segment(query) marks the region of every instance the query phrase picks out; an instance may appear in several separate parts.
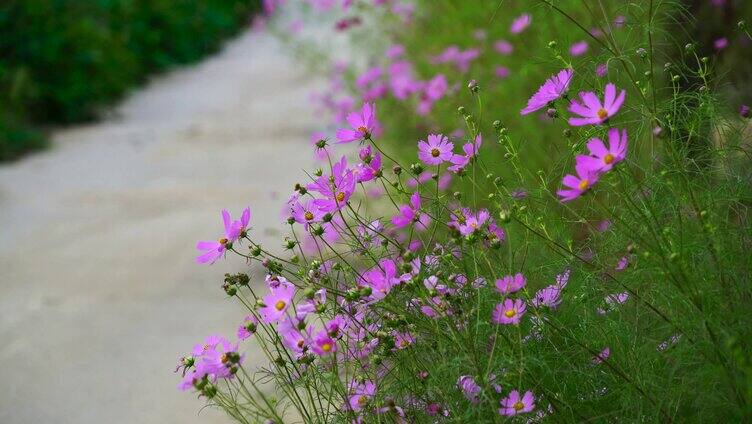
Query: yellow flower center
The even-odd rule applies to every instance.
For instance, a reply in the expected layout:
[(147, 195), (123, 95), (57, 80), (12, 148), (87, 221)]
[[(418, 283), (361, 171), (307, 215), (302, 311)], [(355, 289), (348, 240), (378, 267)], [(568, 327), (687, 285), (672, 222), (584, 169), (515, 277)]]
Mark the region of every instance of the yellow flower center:
[(608, 117), (608, 112), (604, 109), (602, 108), (598, 110), (597, 113), (598, 118), (602, 120)]
[(511, 318), (515, 316), (516, 314), (516, 310), (514, 309), (507, 309), (504, 314), (507, 318)]
[(226, 238), (221, 238), (220, 240), (219, 238), (219, 243), (223, 245), (228, 243), (229, 240)]
[(309, 221), (313, 219), (314, 217), (313, 213), (309, 211), (306, 211), (304, 215), (305, 219)]
[(360, 395), (357, 401), (357, 402), (359, 405), (363, 405), (367, 402), (367, 398), (365, 396), (361, 395)]
[(513, 405), (513, 408), (517, 411), (522, 410), (524, 407), (524, 405), (520, 400)]
[(226, 363), (229, 359), (226, 353), (223, 353), (220, 358), (222, 363)]
[(609, 165), (614, 162), (614, 156), (610, 153), (609, 153), (605, 155), (603, 160), (605, 164)]
[(324, 343), (321, 347), (322, 351), (327, 352), (331, 351), (332, 347), (332, 344), (327, 342), (328, 343)]
[(358, 131), (364, 134), (368, 134), (368, 129), (366, 127), (362, 126), (361, 126), (357, 128), (357, 132)]
[(303, 347), (305, 342), (304, 341), (303, 339), (299, 339), (297, 343), (297, 345), (300, 349), (301, 348)]
[(339, 202), (343, 202), (345, 198), (345, 193), (343, 192), (338, 192), (336, 196), (336, 200)]
[(579, 189), (582, 191), (586, 190), (588, 188), (589, 184), (589, 180), (587, 179), (582, 179), (578, 185)]
[(431, 155), (434, 157), (438, 157), (440, 154), (440, 153), (439, 149), (435, 148), (434, 147), (431, 151)]
[(477, 228), (478, 225), (477, 222), (473, 222), (469, 224), (471, 225), (470, 226), (473, 228)]
[(276, 302), (275, 307), (278, 311), (282, 311), (286, 306), (286, 302), (282, 300), (280, 300)]

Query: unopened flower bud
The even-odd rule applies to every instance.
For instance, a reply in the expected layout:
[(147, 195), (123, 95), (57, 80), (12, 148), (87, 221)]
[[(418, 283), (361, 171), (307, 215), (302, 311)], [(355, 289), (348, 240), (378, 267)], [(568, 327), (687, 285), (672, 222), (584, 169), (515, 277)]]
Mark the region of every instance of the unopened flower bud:
[(648, 55), (646, 49), (642, 48), (638, 48), (636, 51), (636, 53), (640, 58), (645, 59)]
[(457, 108), (459, 114), (464, 115), (466, 114), (466, 110), (464, 106), (461, 106)]
[(422, 165), (418, 163), (416, 163), (411, 165), (411, 172), (416, 176), (422, 173), (424, 169)]
[(291, 217), (289, 217), (287, 218), (287, 222), (289, 225), (293, 225), (295, 222), (295, 218)]
[(499, 218), (502, 223), (509, 223), (511, 220), (511, 215), (509, 211), (504, 209), (499, 212)]
[(402, 168), (399, 166), (394, 166), (392, 169), (393, 173), (396, 175), (400, 175), (402, 171)]
[(322, 221), (328, 223), (332, 221), (333, 217), (334, 216), (330, 213), (326, 213), (322, 218)]
[(261, 248), (257, 246), (253, 246), (250, 250), (251, 255), (255, 257), (259, 256), (261, 253)]
[(476, 93), (479, 91), (479, 87), (477, 81), (473, 79), (468, 82), (468, 88), (471, 92)]
[(320, 149), (321, 149), (325, 148), (327, 144), (327, 140), (325, 139), (319, 139), (316, 143), (316, 147)]
[(317, 224), (312, 226), (312, 234), (316, 236), (320, 236), (324, 234), (324, 228), (320, 225)]
[(556, 49), (558, 45), (559, 44), (555, 41), (550, 41), (547, 46), (551, 49)]
[(310, 300), (314, 299), (315, 295), (315, 289), (311, 287), (309, 287), (305, 289), (303, 293), (306, 298)]
[(554, 108), (548, 108), (546, 111), (546, 115), (550, 118), (556, 118), (558, 115), (558, 111)]
[(567, 138), (571, 137), (572, 133), (570, 129), (568, 128), (567, 128), (563, 130), (563, 136)]

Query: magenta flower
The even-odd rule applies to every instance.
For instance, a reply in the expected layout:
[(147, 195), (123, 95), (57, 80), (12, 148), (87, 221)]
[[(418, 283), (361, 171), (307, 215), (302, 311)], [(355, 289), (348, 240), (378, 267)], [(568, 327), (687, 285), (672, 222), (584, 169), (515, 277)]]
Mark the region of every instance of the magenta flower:
[(299, 202), (295, 202), (291, 209), (292, 216), (295, 220), (297, 222), (304, 225), (307, 230), (310, 223), (320, 222), (325, 214), (316, 204), (315, 199), (309, 199), (304, 205)]
[(575, 168), (578, 176), (567, 175), (562, 179), (562, 184), (569, 188), (557, 191), (557, 195), (561, 197), (561, 202), (568, 202), (577, 198), (590, 189), (599, 179), (597, 172), (590, 167), (581, 155), (576, 158), (577, 162)]
[(609, 358), (610, 354), (610, 349), (609, 347), (605, 347), (602, 351), (593, 358), (593, 363), (595, 364), (599, 364), (603, 362)]
[(518, 34), (525, 30), (531, 23), (532, 19), (529, 14), (524, 14), (514, 19), (510, 27), (510, 32), (514, 34)]
[(505, 40), (501, 39), (494, 43), (494, 49), (499, 53), (503, 55), (508, 55), (512, 53), (514, 49), (513, 50), (513, 45), (509, 42)]
[(588, 51), (589, 47), (588, 43), (585, 41), (578, 41), (580, 42), (573, 43), (570, 47), (570, 54), (575, 57), (580, 56), (584, 54)]
[(390, 46), (387, 50), (385, 54), (388, 59), (396, 59), (400, 57), (405, 53), (405, 47), (399, 44), (395, 44), (395, 45)]
[(611, 128), (608, 133), (609, 148), (606, 148), (602, 140), (598, 138), (593, 138), (588, 141), (587, 147), (590, 152), (591, 156), (583, 158), (583, 160), (591, 170), (601, 173), (608, 172), (618, 163), (625, 159), (628, 142), (626, 129), (620, 131), (616, 128)]
[(544, 83), (528, 101), (527, 106), (520, 111), (521, 115), (527, 115), (544, 107), (548, 104), (564, 95), (567, 91), (573, 75), (573, 70), (569, 69), (563, 69), (557, 74), (550, 77)]
[(358, 163), (352, 170), (354, 176), (357, 183), (367, 182), (375, 179), (381, 173), (382, 158), (380, 153), (376, 153), (374, 156), (366, 158), (366, 160), (362, 163)]
[(245, 340), (255, 333), (257, 326), (258, 322), (257, 318), (253, 315), (247, 315), (237, 330), (237, 336), (239, 340)]
[(512, 416), (533, 411), (535, 407), (534, 403), (535, 399), (533, 393), (530, 391), (525, 392), (522, 398), (517, 390), (512, 390), (508, 396), (500, 401), (501, 407), (499, 410), (499, 414), (506, 416)]
[(419, 224), (415, 227), (420, 230), (426, 229), (430, 223), (430, 217), (426, 214), (421, 212), (420, 208), (421, 206), (421, 200), (419, 192), (415, 192), (411, 196), (409, 205), (401, 205), (399, 209), (399, 214), (392, 218), (392, 224), (397, 228), (402, 228), (414, 223)]
[(325, 197), (322, 199), (316, 199), (315, 204), (321, 211), (328, 212), (332, 212), (340, 209), (345, 206), (355, 189), (356, 181), (353, 171), (347, 168), (347, 159), (343, 156), (340, 161), (334, 164), (331, 176), (322, 175), (306, 187), (309, 190), (317, 192)]
[(502, 66), (497, 66), (494, 71), (494, 75), (498, 78), (500, 79), (504, 79), (508, 77), (510, 75), (510, 71), (508, 67)]
[(270, 293), (263, 298), (264, 306), (258, 310), (261, 315), (263, 320), (267, 324), (278, 320), (283, 316), (291, 304), (295, 293), (295, 288), (292, 284), (286, 283), (282, 283), (275, 288), (272, 288)]
[(349, 386), (349, 391), (350, 395), (348, 399), (348, 405), (351, 410), (356, 411), (360, 410), (374, 397), (376, 390), (376, 385), (371, 381), (367, 381), (360, 383), (355, 380), (352, 380)]
[(402, 276), (398, 275), (396, 263), (392, 260), (386, 258), (379, 261), (378, 265), (364, 272), (359, 280), (359, 285), (363, 287), (368, 287), (372, 290), (368, 300), (375, 301), (383, 299), (391, 290), (395, 286), (403, 282)]
[(602, 78), (606, 76), (608, 72), (608, 64), (606, 63), (601, 63), (603, 64), (599, 64), (596, 66), (596, 70), (595, 72), (598, 77)]
[(463, 145), (463, 149), (464, 155), (457, 154), (453, 154), (450, 161), (453, 164), (446, 169), (451, 172), (459, 172), (465, 168), (473, 158), (477, 155), (482, 144), (482, 135), (478, 134), (475, 139), (474, 143), (467, 143)]
[(418, 156), (423, 162), (429, 165), (439, 165), (444, 162), (448, 161), (452, 158), (454, 145), (449, 140), (449, 139), (441, 134), (428, 134), (428, 142), (421, 140), (418, 143), (418, 147), (419, 151)]
[(499, 293), (505, 295), (516, 292), (523, 288), (526, 284), (526, 280), (522, 273), (517, 273), (515, 276), (509, 275), (497, 280), (496, 283), (496, 288)]
[(447, 90), (448, 86), (445, 76), (442, 73), (427, 82), (424, 87), (420, 99), (417, 110), (418, 115), (427, 115), (431, 111), (433, 104), (444, 96)]
[(510, 325), (508, 324), (516, 325), (520, 323), (520, 321), (526, 310), (526, 306), (523, 300), (519, 299), (514, 300), (510, 299), (505, 299), (504, 303), (497, 304), (492, 313), (492, 322), (497, 324)]
[(301, 321), (292, 317), (286, 317), (279, 321), (278, 331), (283, 345), (295, 353), (296, 358), (302, 356), (308, 348), (310, 336), (310, 329), (306, 329), (300, 330), (299, 327)]
[(551, 285), (537, 291), (530, 303), (537, 308), (544, 306), (548, 307), (552, 309), (556, 309), (560, 305), (561, 301), (560, 296), (561, 292), (561, 288), (557, 285)]
[(569, 124), (573, 126), (594, 125), (599, 125), (603, 123), (618, 112), (625, 99), (626, 91), (622, 89), (618, 96), (616, 86), (612, 83), (608, 83), (605, 88), (604, 93), (604, 100), (602, 104), (594, 92), (582, 92), (579, 94), (582, 104), (575, 99), (573, 99), (568, 108), (569, 112), (580, 115), (580, 117), (569, 118)]
[(478, 404), (479, 400), (478, 396), (481, 392), (481, 388), (470, 375), (464, 375), (459, 377), (457, 381), (457, 385), (462, 392), (469, 401), (473, 404)]
[(312, 349), (317, 355), (321, 356), (325, 356), (330, 354), (336, 351), (336, 343), (328, 333), (324, 330), (317, 333), (313, 340)]
[(353, 112), (347, 115), (347, 121), (350, 125), (352, 129), (341, 128), (337, 130), (336, 135), (340, 143), (348, 143), (357, 140), (370, 138), (377, 124), (375, 115), (376, 111), (374, 104), (364, 103), (360, 112)]
[(228, 245), (238, 240), (246, 231), (250, 220), (250, 208), (246, 208), (243, 212), (240, 220), (232, 221), (230, 214), (226, 209), (221, 212), (224, 226), (224, 236), (217, 241), (199, 241), (195, 247), (199, 250), (204, 252), (195, 259), (199, 263), (213, 263), (222, 256), (227, 249)]

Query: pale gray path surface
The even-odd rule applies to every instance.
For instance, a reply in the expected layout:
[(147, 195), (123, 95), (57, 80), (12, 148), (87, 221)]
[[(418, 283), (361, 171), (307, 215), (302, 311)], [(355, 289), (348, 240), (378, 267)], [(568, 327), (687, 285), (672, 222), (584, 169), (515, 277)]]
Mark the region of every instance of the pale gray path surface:
[(234, 302), (226, 300), (220, 286), (224, 272), (243, 270), (244, 264), (237, 258), (208, 267), (194, 264), (196, 239), (214, 239), (221, 234), (220, 208), (229, 208), (235, 217), (245, 205), (251, 205), (254, 233), (270, 247), (282, 242), (267, 229), (280, 228), (282, 203), (311, 161), (308, 134), (317, 127), (307, 96), (316, 85), (270, 35), (247, 33), (229, 44), (220, 54), (198, 65), (163, 76), (125, 101), (113, 119), (56, 133), (53, 148), (0, 169), (0, 361), (3, 365), (0, 424), (66, 423), (204, 423), (227, 422), (219, 412), (205, 410), (198, 415), (202, 403), (191, 394), (177, 392), (178, 377), (171, 373), (180, 354), (185, 353), (206, 334), (221, 333), (232, 337), (244, 313)]

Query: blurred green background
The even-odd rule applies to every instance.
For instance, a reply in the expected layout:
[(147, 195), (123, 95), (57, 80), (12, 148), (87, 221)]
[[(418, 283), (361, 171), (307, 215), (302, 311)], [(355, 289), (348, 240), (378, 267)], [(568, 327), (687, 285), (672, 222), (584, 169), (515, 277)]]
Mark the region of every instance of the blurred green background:
[(0, 7), (0, 161), (10, 160), (45, 144), (44, 128), (50, 125), (83, 121), (95, 118), (98, 110), (120, 97), (130, 88), (144, 81), (149, 75), (174, 65), (193, 62), (218, 49), (222, 41), (245, 27), (261, 3), (257, 0), (5, 0)]

